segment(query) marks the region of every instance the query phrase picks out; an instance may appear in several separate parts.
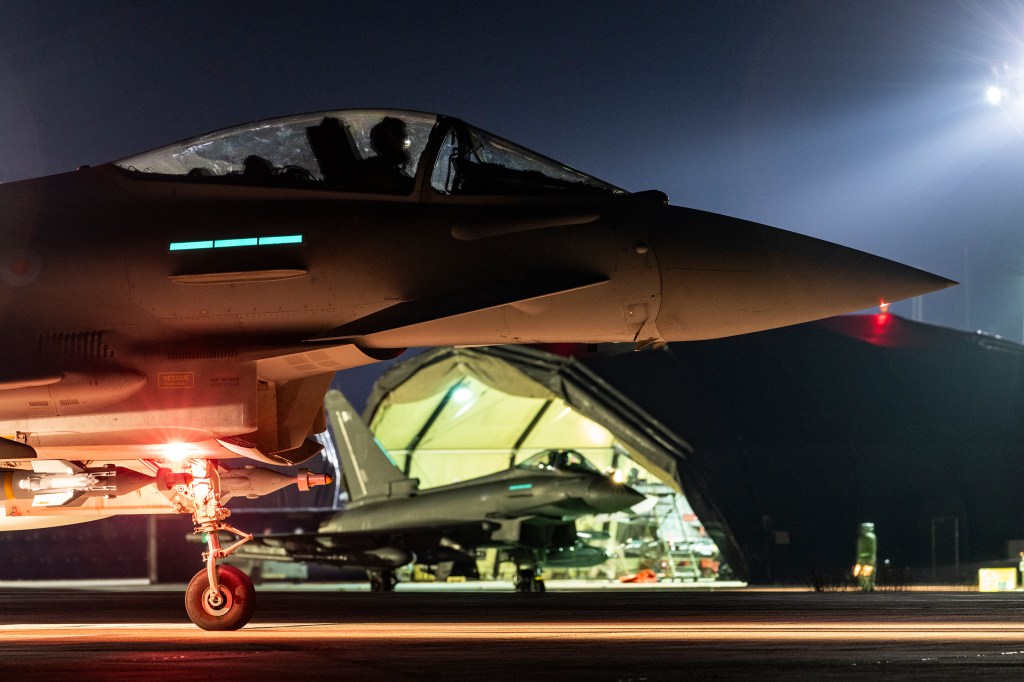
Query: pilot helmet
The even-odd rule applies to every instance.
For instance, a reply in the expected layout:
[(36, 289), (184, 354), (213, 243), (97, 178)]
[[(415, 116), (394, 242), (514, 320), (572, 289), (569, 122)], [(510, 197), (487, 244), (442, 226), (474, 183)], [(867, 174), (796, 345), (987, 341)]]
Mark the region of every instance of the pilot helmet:
[(394, 152), (398, 150), (407, 150), (412, 143), (409, 139), (405, 122), (398, 118), (385, 116), (380, 122), (374, 125), (370, 132), (371, 145), (379, 153)]

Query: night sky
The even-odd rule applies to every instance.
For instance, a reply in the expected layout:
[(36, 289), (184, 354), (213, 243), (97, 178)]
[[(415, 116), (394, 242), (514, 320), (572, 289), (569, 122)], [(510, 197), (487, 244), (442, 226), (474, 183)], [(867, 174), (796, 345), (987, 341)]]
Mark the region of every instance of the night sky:
[[(230, 125), (284, 114), (337, 108), (392, 107), (449, 113), (630, 190), (661, 189), (678, 205), (724, 213), (839, 242), (959, 280), (961, 287), (924, 297), (923, 320), (931, 323), (998, 334), (1019, 342), (1024, 334), (1024, 191), (1024, 117), (1016, 122), (1010, 106), (994, 107), (984, 97), (997, 72), (1015, 72), (1024, 60), (1024, 3), (860, 0), (779, 1), (545, 2), (100, 2), (0, 0), (0, 181), (10, 181), (102, 163)], [(892, 311), (910, 316), (907, 302)]]

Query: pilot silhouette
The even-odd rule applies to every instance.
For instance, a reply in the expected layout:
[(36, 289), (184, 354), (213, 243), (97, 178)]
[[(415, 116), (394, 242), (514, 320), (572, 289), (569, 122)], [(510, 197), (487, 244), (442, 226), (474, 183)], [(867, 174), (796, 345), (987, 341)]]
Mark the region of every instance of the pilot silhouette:
[(354, 173), (356, 182), (364, 191), (398, 194), (409, 194), (413, 187), (413, 178), (406, 174), (405, 168), (410, 160), (408, 149), (410, 143), (405, 122), (400, 119), (392, 117), (385, 117), (370, 130), (370, 142), (376, 155), (358, 162)]
[(559, 450), (550, 451), (548, 464), (550, 468), (557, 470), (567, 470), (569, 463), (569, 456), (568, 452)]

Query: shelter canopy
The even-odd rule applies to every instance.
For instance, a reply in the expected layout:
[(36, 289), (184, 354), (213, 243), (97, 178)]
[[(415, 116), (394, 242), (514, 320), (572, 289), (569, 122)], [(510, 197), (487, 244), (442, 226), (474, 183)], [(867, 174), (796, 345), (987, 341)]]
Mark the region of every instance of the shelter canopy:
[[(379, 439), (411, 473), (420, 476), (440, 476), (436, 458), (459, 455), (460, 480), (511, 466), (544, 449), (575, 449), (602, 466), (613, 467), (615, 452), (623, 452), (672, 488), (681, 491), (678, 464), (690, 450), (688, 445), (643, 414), (631, 401), (575, 361), (524, 347), (515, 346), (492, 348), (440, 348), (397, 364), (377, 382), (364, 415)], [(431, 453), (430, 473), (414, 466), (416, 454)], [(424, 485), (440, 485), (451, 481), (424, 480)]]

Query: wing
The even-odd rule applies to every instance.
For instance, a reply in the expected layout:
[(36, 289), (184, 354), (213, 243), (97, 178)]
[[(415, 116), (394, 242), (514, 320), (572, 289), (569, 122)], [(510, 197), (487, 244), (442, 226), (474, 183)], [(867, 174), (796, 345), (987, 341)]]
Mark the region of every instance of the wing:
[(14, 376), (0, 377), (0, 391), (8, 391), (42, 387), (51, 385), (59, 382), (63, 379), (63, 374), (56, 374), (33, 376)]
[[(296, 533), (258, 535), (235, 551), (234, 556), (241, 559), (264, 561), (312, 562), (330, 565), (356, 567), (368, 569), (395, 569), (418, 560), (428, 563), (466, 557), (463, 546), (469, 549), (489, 543), (492, 535), (502, 524), (480, 521), (443, 528), (426, 528), (395, 532)], [(194, 541), (199, 542), (194, 535), (189, 537)]]

